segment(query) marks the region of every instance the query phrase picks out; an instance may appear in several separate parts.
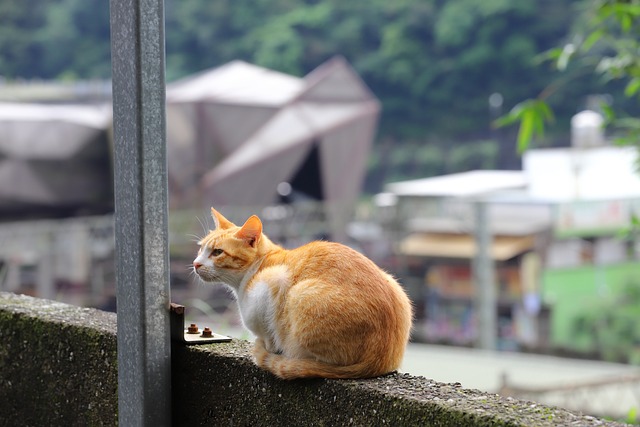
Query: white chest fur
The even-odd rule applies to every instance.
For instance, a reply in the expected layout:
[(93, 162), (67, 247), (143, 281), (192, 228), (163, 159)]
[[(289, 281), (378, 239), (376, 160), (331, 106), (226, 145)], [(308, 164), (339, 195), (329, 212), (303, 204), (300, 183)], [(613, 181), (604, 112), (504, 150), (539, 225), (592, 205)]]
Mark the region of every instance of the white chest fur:
[(265, 282), (259, 282), (254, 284), (251, 289), (244, 293), (238, 300), (241, 314), (245, 326), (256, 335), (263, 337), (270, 334), (273, 329), (275, 321), (275, 309), (268, 284)]
[(282, 337), (279, 336), (276, 315), (278, 309), (275, 295), (288, 288), (289, 284), (289, 275), (285, 266), (275, 266), (263, 270), (254, 277), (254, 281), (251, 287), (241, 286), (238, 296), (239, 306), (244, 325), (257, 336), (263, 338), (269, 351), (282, 351), (283, 347)]

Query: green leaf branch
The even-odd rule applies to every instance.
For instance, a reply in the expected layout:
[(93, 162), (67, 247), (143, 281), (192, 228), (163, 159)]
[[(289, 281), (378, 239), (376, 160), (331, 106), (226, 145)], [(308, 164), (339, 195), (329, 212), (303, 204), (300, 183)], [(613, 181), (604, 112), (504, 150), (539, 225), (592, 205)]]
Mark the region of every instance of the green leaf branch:
[(532, 139), (535, 137), (544, 138), (545, 124), (554, 120), (554, 116), (552, 111), (548, 104), (542, 99), (529, 99), (518, 104), (507, 114), (499, 118), (494, 122), (495, 126), (500, 127), (510, 125), (518, 122), (520, 125), (517, 138), (517, 147), (519, 154), (528, 148)]
[[(640, 96), (640, 0), (594, 0), (585, 11), (588, 24), (586, 33), (575, 37), (576, 42), (568, 43), (563, 47), (553, 49), (539, 56), (544, 61), (554, 60), (556, 69), (566, 73), (571, 62), (578, 62), (583, 66), (580, 72), (598, 73), (609, 79), (627, 79), (624, 95), (631, 98)], [(550, 95), (561, 89), (568, 79), (566, 75), (549, 84), (535, 99), (529, 99), (519, 103), (507, 114), (499, 118), (493, 124), (496, 128), (517, 124), (519, 128), (517, 140), (517, 149), (520, 154), (529, 147), (534, 138), (543, 138), (546, 124), (553, 122), (553, 112), (546, 101)], [(623, 135), (615, 140), (619, 144), (640, 146), (640, 119), (633, 117), (622, 117), (618, 118), (610, 106), (602, 105), (602, 111), (605, 116), (605, 123)], [(576, 78), (575, 71), (570, 77)]]

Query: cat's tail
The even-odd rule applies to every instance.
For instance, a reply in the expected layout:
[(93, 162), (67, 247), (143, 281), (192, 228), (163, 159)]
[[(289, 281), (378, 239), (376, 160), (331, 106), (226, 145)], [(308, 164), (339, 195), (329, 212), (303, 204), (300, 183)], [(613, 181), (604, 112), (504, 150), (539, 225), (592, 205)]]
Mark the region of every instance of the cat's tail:
[(383, 370), (378, 367), (373, 367), (370, 362), (362, 362), (351, 365), (344, 366), (331, 364), (311, 359), (294, 359), (278, 354), (268, 352), (264, 346), (257, 342), (253, 352), (254, 359), (257, 365), (266, 370), (283, 379), (308, 378), (313, 378), (315, 377), (337, 379), (356, 378), (367, 378), (379, 376), (388, 373), (394, 369)]

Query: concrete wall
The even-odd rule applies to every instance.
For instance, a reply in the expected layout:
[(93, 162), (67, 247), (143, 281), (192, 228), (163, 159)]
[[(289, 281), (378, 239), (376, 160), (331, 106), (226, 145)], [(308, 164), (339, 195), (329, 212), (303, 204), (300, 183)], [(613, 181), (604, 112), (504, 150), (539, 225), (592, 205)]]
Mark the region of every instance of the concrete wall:
[[(254, 366), (249, 355), (250, 343), (235, 340), (230, 343), (186, 347), (179, 344), (173, 346), (173, 376), (172, 381), (174, 425), (253, 425), (380, 425), (485, 426), (620, 425), (537, 404), (461, 388), (459, 384), (442, 384), (423, 378), (398, 373), (371, 380), (317, 380), (281, 381)], [(8, 293), (0, 293), (0, 425), (113, 425), (117, 423), (116, 319), (114, 314)]]
[(117, 423), (117, 387), (116, 318), (114, 314), (91, 309), (73, 307), (65, 304), (6, 293), (0, 293), (0, 425), (31, 426), (54, 425), (113, 425)]

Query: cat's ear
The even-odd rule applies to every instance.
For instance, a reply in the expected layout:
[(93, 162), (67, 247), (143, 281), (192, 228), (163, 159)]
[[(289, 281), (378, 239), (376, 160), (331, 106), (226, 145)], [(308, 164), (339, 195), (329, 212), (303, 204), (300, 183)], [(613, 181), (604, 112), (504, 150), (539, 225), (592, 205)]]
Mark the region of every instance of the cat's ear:
[(247, 220), (241, 228), (234, 236), (246, 241), (251, 247), (255, 247), (259, 241), (262, 233), (262, 224), (259, 218), (255, 214)]
[(215, 228), (218, 229), (226, 229), (234, 226), (234, 224), (228, 220), (221, 214), (212, 207), (211, 210), (211, 214), (215, 224)]

